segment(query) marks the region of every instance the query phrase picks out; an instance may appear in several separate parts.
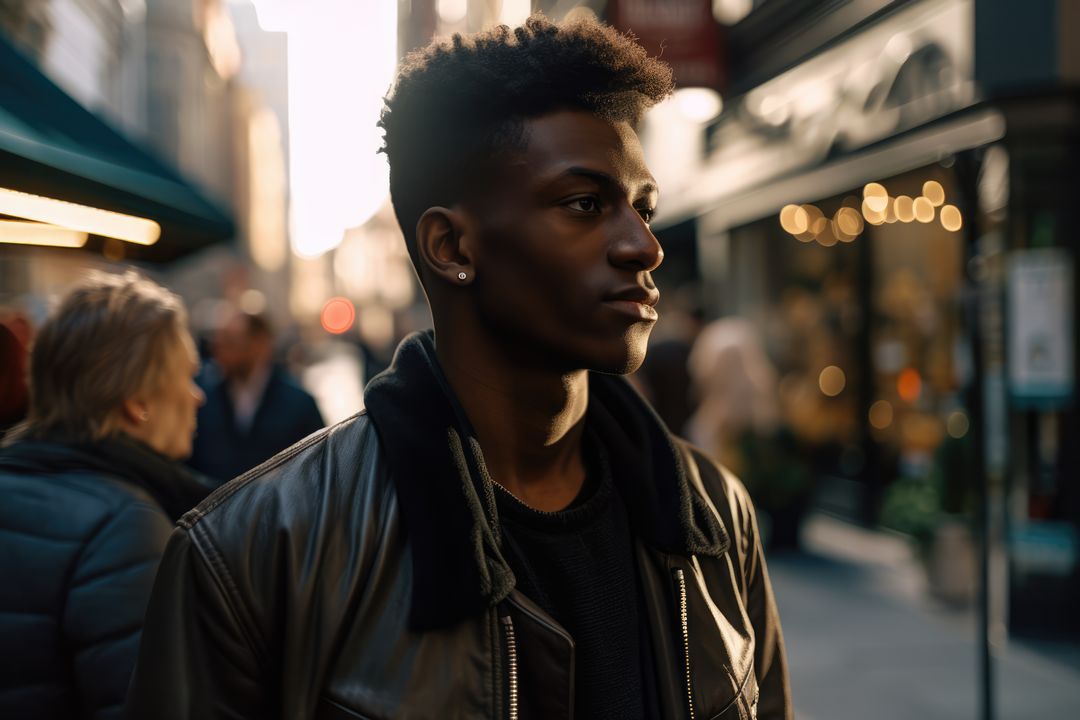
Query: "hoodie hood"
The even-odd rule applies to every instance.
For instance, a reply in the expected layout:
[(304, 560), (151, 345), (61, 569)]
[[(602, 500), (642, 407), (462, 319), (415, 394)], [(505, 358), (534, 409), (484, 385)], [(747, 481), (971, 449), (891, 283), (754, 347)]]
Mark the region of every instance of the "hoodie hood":
[[(516, 584), (513, 574), (501, 553), (501, 540), (493, 486), (478, 442), (437, 361), (433, 331), (411, 334), (400, 344), (390, 367), (367, 384), (364, 403), (388, 458), (410, 544), (414, 578), (409, 624), (418, 631), (447, 627), (503, 601)], [(667, 554), (721, 556), (729, 547), (728, 533), (699, 495), (691, 489), (681, 442), (672, 436), (651, 408), (622, 377), (590, 373), (586, 424), (602, 444), (610, 462), (613, 482), (627, 509), (633, 534), (641, 541)]]

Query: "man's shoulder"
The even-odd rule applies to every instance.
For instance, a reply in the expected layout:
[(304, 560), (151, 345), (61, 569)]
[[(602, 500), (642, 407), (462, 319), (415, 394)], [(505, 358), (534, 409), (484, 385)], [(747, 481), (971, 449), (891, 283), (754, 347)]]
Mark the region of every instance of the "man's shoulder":
[(680, 438), (675, 438), (675, 443), (686, 464), (691, 485), (713, 509), (719, 516), (733, 539), (746, 534), (755, 524), (753, 517), (754, 509), (753, 503), (745, 486), (739, 478), (727, 468), (712, 459), (706, 452), (687, 441)]
[(381, 462), (382, 455), (373, 425), (365, 410), (355, 415), (309, 436), (220, 487), (178, 521), (178, 526), (188, 530), (201, 526), (228, 527), (235, 524), (269, 520), (275, 516), (282, 522), (288, 522), (288, 517), (308, 516), (320, 507), (359, 490), (359, 485), (371, 483), (381, 475), (374, 466)]
[(270, 384), (276, 386), (277, 391), (281, 393), (282, 398), (289, 401), (314, 401), (313, 397), (300, 383), (295, 377), (282, 367), (275, 366), (272, 370), (268, 382)]

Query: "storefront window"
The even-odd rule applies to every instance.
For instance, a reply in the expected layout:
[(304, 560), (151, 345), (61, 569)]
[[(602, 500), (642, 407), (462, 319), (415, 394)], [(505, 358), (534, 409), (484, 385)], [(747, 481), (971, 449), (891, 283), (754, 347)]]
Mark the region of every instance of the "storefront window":
[(723, 314), (749, 318), (760, 330), (777, 371), (781, 414), (813, 470), (817, 502), (830, 510), (868, 524), (883, 522), (919, 537), (928, 534), (941, 513), (960, 513), (968, 510), (967, 480), (952, 458), (967, 434), (969, 423), (961, 395), (968, 373), (962, 333), (961, 291), (964, 265), (963, 220), (955, 204), (957, 191), (949, 169), (936, 164), (898, 177), (874, 180), (876, 184), (778, 214), (731, 232), (732, 280)]

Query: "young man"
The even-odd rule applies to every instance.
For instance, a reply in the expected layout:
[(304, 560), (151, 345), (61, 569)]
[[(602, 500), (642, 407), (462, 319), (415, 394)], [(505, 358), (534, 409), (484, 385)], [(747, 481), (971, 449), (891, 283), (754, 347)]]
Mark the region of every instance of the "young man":
[(740, 483), (673, 436), (620, 376), (640, 365), (656, 315), (657, 291), (650, 276), (663, 254), (648, 225), (658, 196), (633, 128), (644, 110), (671, 92), (671, 72), (630, 40), (594, 21), (558, 27), (537, 16), (512, 33), (505, 28), (432, 46), (407, 59), (383, 116), (394, 206), (433, 311), (436, 331), (404, 340), (391, 367), (366, 389), (367, 412), (309, 439), (226, 486), (182, 520), (160, 569), (131, 694), (129, 718), (790, 718), (791, 713), (782, 639), (750, 501)]

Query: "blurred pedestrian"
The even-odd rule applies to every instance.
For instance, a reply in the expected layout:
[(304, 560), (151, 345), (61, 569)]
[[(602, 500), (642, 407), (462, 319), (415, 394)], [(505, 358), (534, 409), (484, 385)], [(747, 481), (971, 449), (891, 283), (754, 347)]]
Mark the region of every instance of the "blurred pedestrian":
[(714, 321), (701, 332), (689, 356), (688, 367), (699, 403), (687, 426), (687, 438), (743, 478), (757, 505), (768, 517), (767, 543), (771, 549), (792, 548), (798, 545), (799, 530), (809, 502), (812, 488), (811, 475), (800, 455), (796, 439), (784, 423), (781, 414), (778, 375), (756, 327), (746, 319), (733, 317)]
[(134, 273), (96, 276), (68, 294), (37, 336), (30, 360), (30, 402), (27, 420), (13, 432), (8, 446), (0, 450), (0, 713), (2, 718), (118, 718), (124, 702), (154, 574), (175, 520), (209, 492), (178, 461), (189, 454), (197, 407), (204, 397), (192, 379), (197, 367), (183, 305), (175, 295)]
[(663, 329), (663, 334), (655, 332), (650, 340), (649, 351), (641, 368), (633, 377), (640, 378), (643, 392), (666, 425), (675, 434), (685, 434), (686, 425), (696, 408), (697, 402), (688, 368), (688, 360), (695, 340), (702, 327), (702, 314), (700, 308), (686, 308), (673, 302), (662, 316), (662, 323), (658, 324), (658, 330)]
[(562, 718), (613, 719), (737, 717), (782, 720), (792, 717), (783, 643), (751, 502), (741, 483), (670, 433), (624, 378), (643, 361), (659, 295), (651, 275), (664, 255), (649, 226), (658, 195), (634, 128), (645, 110), (671, 93), (671, 69), (595, 18), (557, 25), (536, 14), (523, 26), (440, 40), (407, 58), (382, 115), (395, 211), (432, 309), (435, 332), (414, 333), (400, 344), (391, 367), (366, 386), (366, 410), (278, 456), (187, 519), (170, 543), (156, 583), (128, 710), (130, 718)]
[(190, 466), (221, 483), (243, 473), (324, 426), (324, 421), (314, 399), (274, 361), (274, 334), (266, 316), (235, 310), (215, 333), (211, 348), (217, 372), (205, 388), (207, 401), (199, 410), (198, 420), (200, 431), (195, 441)]

